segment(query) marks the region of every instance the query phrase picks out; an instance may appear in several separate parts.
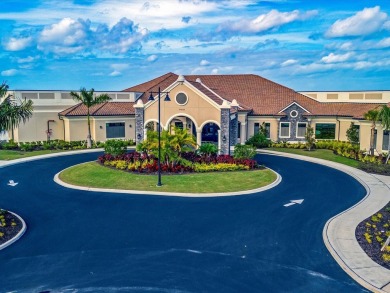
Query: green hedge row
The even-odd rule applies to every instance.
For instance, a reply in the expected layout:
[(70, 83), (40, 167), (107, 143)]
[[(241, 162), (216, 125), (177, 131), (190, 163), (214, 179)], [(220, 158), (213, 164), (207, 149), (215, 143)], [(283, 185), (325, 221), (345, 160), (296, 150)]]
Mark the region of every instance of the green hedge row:
[[(18, 143), (11, 140), (7, 142), (0, 143), (0, 149), (9, 150), (27, 151), (50, 150), (68, 150), (87, 149), (86, 141), (72, 141), (68, 142), (63, 140), (39, 141), (29, 142), (22, 142)], [(97, 141), (92, 143), (92, 148), (104, 148), (106, 143), (104, 142)], [(128, 146), (135, 145), (134, 141), (130, 139), (131, 140), (125, 140), (122, 142)], [(110, 140), (106, 141), (109, 142)]]

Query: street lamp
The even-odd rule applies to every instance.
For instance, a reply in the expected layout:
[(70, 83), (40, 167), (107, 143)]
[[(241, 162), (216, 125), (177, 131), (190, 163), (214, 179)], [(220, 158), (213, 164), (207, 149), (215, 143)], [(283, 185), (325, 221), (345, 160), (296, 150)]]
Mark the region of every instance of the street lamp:
[(169, 92), (161, 92), (160, 87), (158, 88), (158, 92), (155, 92), (151, 91), (150, 94), (149, 101), (154, 101), (153, 93), (154, 94), (158, 94), (158, 180), (157, 187), (161, 187), (162, 186), (161, 179), (161, 167), (160, 163), (161, 155), (161, 130), (160, 111), (160, 102), (161, 94), (166, 94), (164, 101), (169, 102), (167, 101), (171, 101), (169, 96)]

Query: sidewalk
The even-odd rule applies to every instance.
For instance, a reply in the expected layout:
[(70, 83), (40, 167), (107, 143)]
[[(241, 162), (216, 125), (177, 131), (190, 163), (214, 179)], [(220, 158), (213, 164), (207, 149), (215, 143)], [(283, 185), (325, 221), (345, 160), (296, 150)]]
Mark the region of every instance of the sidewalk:
[(367, 194), (365, 198), (354, 206), (330, 219), (326, 224), (323, 231), (323, 237), (325, 244), (329, 251), (341, 267), (354, 279), (364, 287), (374, 292), (390, 292), (390, 271), (379, 265), (369, 258), (357, 242), (355, 235), (355, 230), (359, 223), (373, 214), (385, 206), (390, 200), (390, 176), (375, 175), (341, 164), (324, 160), (297, 155), (270, 151), (260, 151), (260, 153), (265, 153), (307, 161), (324, 165), (337, 169), (350, 175), (360, 182), (367, 189)]

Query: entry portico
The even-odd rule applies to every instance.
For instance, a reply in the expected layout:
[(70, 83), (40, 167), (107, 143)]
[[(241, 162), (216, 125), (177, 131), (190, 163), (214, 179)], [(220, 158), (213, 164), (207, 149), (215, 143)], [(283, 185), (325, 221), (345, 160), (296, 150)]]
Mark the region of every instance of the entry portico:
[[(228, 153), (231, 145), (235, 144), (236, 140), (231, 138), (231, 120), (237, 121), (237, 110), (238, 106), (237, 102), (230, 103), (226, 100), (214, 93), (198, 79), (194, 82), (187, 81), (184, 76), (179, 76), (175, 82), (163, 89), (163, 92), (169, 92), (172, 101), (167, 102), (163, 101), (163, 96), (161, 96), (160, 109), (160, 113), (161, 128), (165, 130), (173, 130), (175, 126), (186, 129), (196, 137), (197, 144), (200, 145), (204, 142), (213, 142), (217, 144), (222, 153)], [(158, 125), (156, 115), (158, 112), (158, 95), (154, 100), (144, 103), (142, 96), (134, 106), (135, 110), (136, 126), (136, 143), (145, 139), (150, 122), (156, 123), (153, 128), (157, 130)], [(153, 87), (147, 91), (154, 93), (157, 90)], [(143, 93), (146, 97), (148, 92)], [(211, 92), (213, 98), (209, 97)]]

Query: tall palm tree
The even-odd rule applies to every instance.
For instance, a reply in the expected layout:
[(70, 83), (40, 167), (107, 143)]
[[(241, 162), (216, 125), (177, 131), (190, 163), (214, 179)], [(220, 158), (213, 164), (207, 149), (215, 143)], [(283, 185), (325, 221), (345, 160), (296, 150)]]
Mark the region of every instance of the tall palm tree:
[(0, 132), (6, 130), (12, 130), (12, 139), (14, 138), (13, 131), (21, 122), (25, 123), (33, 114), (33, 102), (30, 100), (24, 100), (18, 103), (13, 100), (11, 95), (7, 94), (8, 89), (8, 85), (4, 82), (0, 86)]
[[(380, 111), (379, 112), (379, 118), (381, 121), (381, 123), (384, 131), (385, 130), (390, 131), (390, 107), (386, 106), (388, 105), (383, 105)], [(387, 152), (388, 154), (386, 159), (386, 163), (387, 165), (390, 155), (390, 134), (389, 132), (388, 139), (388, 147)]]
[(87, 107), (87, 121), (88, 127), (87, 144), (87, 148), (91, 148), (92, 146), (91, 134), (90, 121), (90, 108), (95, 105), (103, 103), (109, 101), (111, 98), (106, 94), (94, 95), (94, 91), (93, 87), (92, 89), (88, 91), (84, 88), (80, 88), (80, 94), (72, 91), (70, 94), (75, 101), (80, 102)]
[(375, 109), (373, 109), (363, 114), (365, 115), (363, 116), (365, 120), (371, 121), (371, 128), (370, 147), (370, 155), (374, 155), (374, 148), (375, 130), (376, 124), (379, 120), (379, 111)]

